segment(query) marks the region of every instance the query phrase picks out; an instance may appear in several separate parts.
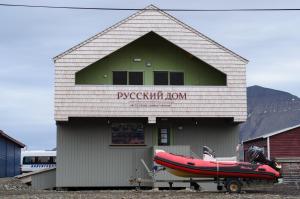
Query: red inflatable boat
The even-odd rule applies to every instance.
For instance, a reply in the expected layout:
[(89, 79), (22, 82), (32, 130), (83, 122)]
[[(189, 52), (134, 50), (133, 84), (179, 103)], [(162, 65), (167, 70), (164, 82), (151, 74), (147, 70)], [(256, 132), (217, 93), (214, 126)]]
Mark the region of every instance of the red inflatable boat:
[(178, 155), (166, 152), (162, 150), (157, 150), (155, 155), (154, 160), (157, 164), (161, 165), (167, 169), (167, 171), (175, 175), (183, 177), (208, 177), (231, 178), (261, 179), (268, 180), (272, 180), (276, 181), (280, 177), (280, 173), (268, 165), (264, 164), (254, 164), (246, 162), (226, 161), (213, 161), (198, 159), (191, 157)]

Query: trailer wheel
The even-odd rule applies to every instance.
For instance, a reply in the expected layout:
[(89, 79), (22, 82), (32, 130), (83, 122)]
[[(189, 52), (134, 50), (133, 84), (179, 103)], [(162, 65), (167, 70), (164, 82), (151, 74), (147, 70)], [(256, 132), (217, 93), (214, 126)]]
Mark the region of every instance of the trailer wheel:
[(229, 193), (240, 193), (241, 191), (241, 185), (240, 181), (235, 179), (233, 179), (229, 180), (226, 184), (226, 188)]

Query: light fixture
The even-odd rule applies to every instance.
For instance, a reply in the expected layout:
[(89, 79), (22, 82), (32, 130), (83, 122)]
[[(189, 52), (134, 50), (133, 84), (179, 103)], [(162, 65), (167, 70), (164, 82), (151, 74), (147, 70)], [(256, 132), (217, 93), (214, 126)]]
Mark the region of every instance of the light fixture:
[(146, 63), (145, 61), (145, 66), (147, 67), (151, 67), (152, 66), (151, 62), (147, 61)]
[(141, 62), (143, 60), (140, 58), (134, 58), (133, 61), (136, 62)]

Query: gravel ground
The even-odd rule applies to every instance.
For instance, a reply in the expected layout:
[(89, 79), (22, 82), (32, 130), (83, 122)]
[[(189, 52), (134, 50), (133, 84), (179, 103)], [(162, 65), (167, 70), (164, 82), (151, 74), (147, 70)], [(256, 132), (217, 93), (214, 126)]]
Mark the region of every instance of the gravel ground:
[(166, 198), (175, 199), (182, 199), (209, 198), (218, 199), (249, 198), (266, 199), (273, 198), (271, 199), (288, 198), (300, 198), (300, 191), (299, 187), (295, 186), (287, 185), (279, 185), (264, 187), (254, 187), (245, 189), (241, 194), (231, 194), (224, 192), (200, 192), (184, 190), (170, 191), (156, 191), (150, 190), (136, 191), (132, 190), (122, 191), (115, 190), (91, 191), (40, 191), (31, 189), (27, 186), (14, 179), (0, 179), (0, 199), (7, 199), (16, 198), (25, 199), (30, 198), (34, 199), (37, 198), (46, 199), (69, 198), (76, 198), (83, 199), (87, 198), (92, 199), (96, 198), (111, 199), (155, 199), (157, 198), (162, 199)]

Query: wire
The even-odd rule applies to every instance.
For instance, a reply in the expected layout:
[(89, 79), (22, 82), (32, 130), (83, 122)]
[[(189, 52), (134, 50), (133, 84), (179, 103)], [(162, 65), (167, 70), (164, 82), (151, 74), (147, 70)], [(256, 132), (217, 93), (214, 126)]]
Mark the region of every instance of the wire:
[[(83, 10), (94, 10), (115, 11), (136, 11), (143, 10), (145, 9), (131, 8), (119, 8), (99, 7), (84, 7), (64, 6), (58, 6), (38, 5), (17, 4), (0, 4), (0, 6), (13, 7), (35, 8), (39, 8), (58, 9), (62, 9)], [(267, 9), (269, 8), (258, 9), (254, 8), (252, 9), (158, 9), (160, 10), (165, 11), (169, 11), (190, 12), (251, 12), (256, 12), (275, 11), (300, 11), (300, 8), (273, 8)], [(149, 10), (158, 10), (156, 9), (146, 9)]]

